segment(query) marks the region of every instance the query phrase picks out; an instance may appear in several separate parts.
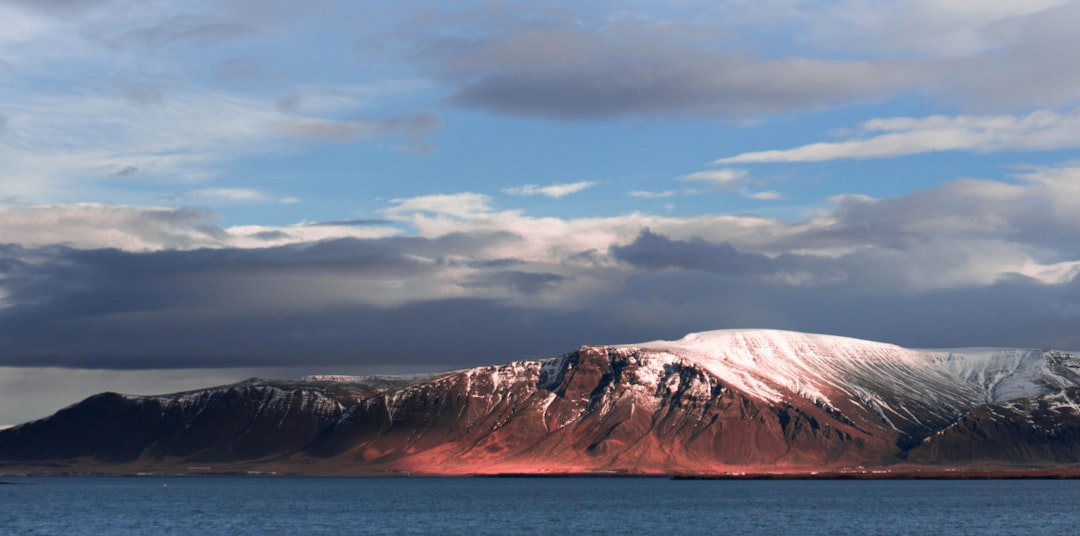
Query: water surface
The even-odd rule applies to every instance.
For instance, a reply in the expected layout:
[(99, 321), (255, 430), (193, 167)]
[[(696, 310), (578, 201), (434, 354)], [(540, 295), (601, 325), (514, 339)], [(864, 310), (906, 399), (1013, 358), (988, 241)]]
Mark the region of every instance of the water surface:
[(994, 534), (1075, 533), (1080, 521), (1080, 480), (980, 480), (976, 481), (828, 480), (700, 480), (678, 481), (655, 478), (299, 478), (190, 477), (165, 479), (148, 477), (0, 478), (15, 485), (0, 485), (0, 533), (73, 535), (132, 534), (547, 534), (851, 534)]

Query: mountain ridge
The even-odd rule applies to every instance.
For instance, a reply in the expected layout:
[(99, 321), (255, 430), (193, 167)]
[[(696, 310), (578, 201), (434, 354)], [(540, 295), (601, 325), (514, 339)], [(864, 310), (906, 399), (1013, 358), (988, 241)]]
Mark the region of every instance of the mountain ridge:
[[(420, 377), (314, 377), (293, 381), (250, 380), (227, 386), (170, 395), (91, 397), (48, 418), (0, 431), (0, 468), (54, 467), (163, 469), (206, 463), (314, 474), (459, 474), (546, 473), (711, 474), (838, 471), (858, 467), (1070, 467), (1080, 459), (1080, 447), (1072, 438), (1080, 433), (1080, 354), (1049, 350), (971, 348), (919, 350), (843, 337), (772, 330), (720, 330), (689, 334), (680, 340), (618, 345), (588, 346), (550, 359), (517, 361)], [(80, 421), (99, 422), (98, 432), (78, 427)], [(115, 436), (131, 439), (118, 445)]]

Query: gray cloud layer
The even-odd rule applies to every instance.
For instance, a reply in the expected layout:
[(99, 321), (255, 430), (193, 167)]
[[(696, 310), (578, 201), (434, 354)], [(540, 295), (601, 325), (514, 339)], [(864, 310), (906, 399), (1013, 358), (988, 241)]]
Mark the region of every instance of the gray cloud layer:
[(423, 68), (455, 89), (451, 100), (460, 105), (512, 115), (548, 117), (565, 120), (600, 120), (631, 116), (699, 116), (736, 119), (813, 108), (897, 94), (930, 80), (942, 67), (932, 63), (886, 60), (876, 62), (827, 60), (797, 57), (771, 59), (756, 57), (705, 42), (686, 39), (687, 29), (672, 25), (657, 26), (626, 23), (594, 32), (569, 22), (555, 26), (526, 27), (503, 31), (492, 30), (478, 39), (445, 36), (425, 42), (417, 58)]
[[(843, 3), (825, 11), (811, 5), (786, 5), (781, 9), (767, 3), (724, 7), (714, 11), (690, 8), (677, 22), (658, 14), (619, 10), (599, 16), (580, 6), (538, 7), (525, 4), (491, 4), (467, 7), (460, 11), (428, 11), (398, 28), (420, 71), (450, 87), (452, 103), (502, 114), (588, 121), (635, 117), (683, 116), (740, 119), (889, 98), (903, 94), (922, 94), (971, 110), (1028, 110), (1033, 107), (1057, 108), (1078, 103), (1075, 47), (1080, 10), (1079, 3), (988, 9), (918, 3), (879, 6)], [(889, 11), (899, 11), (895, 17), (881, 18)]]
[[(453, 207), (453, 218), (432, 220), (431, 207), (417, 201), (416, 217), (433, 226), (423, 236), (333, 239), (257, 248), (122, 250), (96, 247), (4, 245), (0, 255), (0, 365), (104, 368), (326, 366), (441, 369), (561, 353), (584, 343), (620, 343), (679, 337), (689, 331), (743, 327), (765, 327), (831, 333), (917, 346), (997, 345), (1080, 349), (1080, 242), (1076, 237), (1076, 168), (1035, 170), (1014, 184), (966, 179), (894, 199), (840, 198), (832, 211), (802, 223), (736, 218), (669, 219), (643, 216), (580, 220), (533, 220), (517, 212), (495, 213), (485, 205)], [(394, 218), (409, 218), (409, 200), (402, 200)]]

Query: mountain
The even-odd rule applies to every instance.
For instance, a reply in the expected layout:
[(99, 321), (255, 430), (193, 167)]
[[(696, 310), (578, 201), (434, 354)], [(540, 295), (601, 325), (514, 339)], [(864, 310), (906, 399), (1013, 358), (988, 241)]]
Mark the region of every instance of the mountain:
[(107, 393), (98, 394), (46, 418), (11, 428), (0, 433), (0, 460), (16, 461), (92, 459), (103, 463), (124, 463), (142, 460), (157, 463), (179, 460), (193, 463), (250, 460), (301, 450), (329, 426), (349, 407), (373, 394), (409, 383), (408, 379), (391, 377), (350, 378), (341, 382), (342, 377), (310, 377), (299, 381), (271, 381), (251, 379), (232, 385), (160, 396), (136, 396)]
[(419, 473), (424, 474), (565, 473), (695, 474), (979, 470), (1080, 469), (1080, 355), (1054, 351), (982, 348), (920, 351), (841, 337), (767, 330), (722, 330), (688, 335), (681, 340), (610, 346), (586, 346), (557, 358), (516, 362), (414, 378), (311, 377), (292, 382), (254, 380), (200, 391), (149, 397), (102, 393), (46, 418), (0, 432), (0, 470), (180, 471), (185, 470), (251, 470), (317, 474)]

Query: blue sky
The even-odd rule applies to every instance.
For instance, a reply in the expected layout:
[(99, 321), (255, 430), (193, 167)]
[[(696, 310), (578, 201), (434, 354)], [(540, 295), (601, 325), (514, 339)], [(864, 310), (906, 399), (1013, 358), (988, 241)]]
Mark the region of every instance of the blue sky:
[(581, 345), (669, 338), (704, 329), (759, 327), (823, 332), (918, 346), (1024, 346), (1080, 349), (1080, 239), (1080, 36), (1080, 1), (944, 1), (512, 2), (456, 2), (3, 0), (0, 7), (0, 342), (0, 408), (0, 424), (41, 415), (41, 399), (71, 401), (100, 389), (163, 391), (252, 375), (433, 370), (557, 354)]

